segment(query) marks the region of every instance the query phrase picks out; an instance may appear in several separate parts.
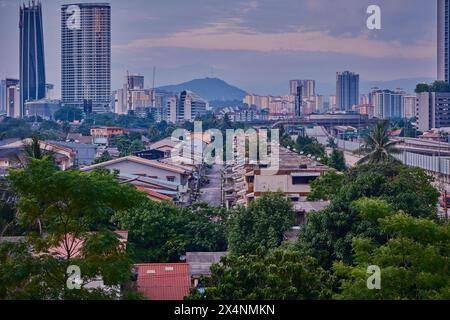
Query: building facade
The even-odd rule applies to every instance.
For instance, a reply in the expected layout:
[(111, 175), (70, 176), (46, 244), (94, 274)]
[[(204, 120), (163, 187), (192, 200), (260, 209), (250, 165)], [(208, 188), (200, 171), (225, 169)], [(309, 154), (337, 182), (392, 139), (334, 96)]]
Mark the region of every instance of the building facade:
[(359, 75), (355, 73), (348, 71), (342, 72), (337, 72), (336, 77), (336, 107), (338, 111), (351, 111), (353, 106), (359, 104)]
[(61, 21), (62, 87), (62, 104), (83, 108), (85, 112), (93, 112), (102, 113), (111, 111), (111, 12), (110, 5), (106, 3), (65, 4), (61, 8)]
[(372, 91), (369, 96), (369, 104), (374, 107), (374, 116), (378, 118), (383, 119), (402, 118), (404, 115), (404, 98), (405, 94), (400, 91), (382, 90), (378, 89)]
[(19, 60), (20, 62), (20, 105), (19, 110), (13, 112), (20, 117), (25, 116), (25, 103), (42, 99), (46, 97), (46, 82), (43, 32), (42, 11), (41, 3), (33, 1), (27, 5), (20, 6), (20, 18), (19, 22), (20, 36)]
[(450, 128), (450, 92), (425, 92), (417, 94), (417, 108), (416, 113), (418, 126), (419, 130), (423, 132), (430, 130), (434, 128)]
[(450, 41), (449, 37), (450, 23), (450, 10), (449, 8), (450, 4), (450, 0), (438, 0), (437, 9), (437, 56), (437, 74), (438, 80), (442, 80), (448, 82), (450, 81)]
[(302, 97), (308, 97), (315, 96), (316, 94), (316, 87), (315, 80), (290, 80), (289, 84), (290, 88), (290, 95), (295, 96), (299, 95), (298, 94), (298, 89), (301, 88), (301, 93)]

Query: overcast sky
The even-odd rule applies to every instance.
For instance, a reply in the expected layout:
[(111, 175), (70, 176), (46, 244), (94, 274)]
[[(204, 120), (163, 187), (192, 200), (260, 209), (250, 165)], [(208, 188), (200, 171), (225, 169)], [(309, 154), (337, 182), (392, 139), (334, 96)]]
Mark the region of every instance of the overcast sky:
[[(126, 70), (146, 75), (146, 85), (151, 86), (152, 68), (157, 67), (157, 85), (173, 84), (197, 78), (212, 76), (220, 78), (247, 91), (263, 94), (282, 94), (288, 92), (288, 80), (292, 78), (312, 78), (324, 83), (334, 83), (336, 71), (350, 70), (360, 73), (363, 80), (390, 80), (415, 77), (436, 77), (436, 0), (255, 0), (251, 1), (231, 0), (111, 0), (112, 12), (112, 78), (113, 89), (121, 86)], [(20, 0), (0, 0), (0, 78), (18, 76), (18, 48), (19, 42), (18, 16)], [(60, 73), (60, 5), (70, 1), (43, 0), (43, 11), (47, 81), (56, 85), (59, 96)], [(366, 10), (370, 3), (380, 5), (382, 13), (382, 30), (368, 30), (366, 26), (367, 15)]]

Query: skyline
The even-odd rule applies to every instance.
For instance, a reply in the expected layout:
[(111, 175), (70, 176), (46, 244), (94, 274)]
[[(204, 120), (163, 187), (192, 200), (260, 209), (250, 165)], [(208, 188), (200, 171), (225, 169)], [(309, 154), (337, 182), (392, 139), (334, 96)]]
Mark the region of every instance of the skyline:
[[(343, 0), (338, 3), (328, 0), (280, 1), (235, 1), (227, 2), (199, 0), (196, 4), (178, 3), (174, 6), (174, 1), (153, 1), (149, 3), (137, 0), (123, 1), (109, 0), (112, 10), (112, 89), (120, 87), (123, 83), (126, 71), (143, 74), (149, 87), (153, 66), (157, 67), (156, 86), (178, 83), (196, 78), (218, 77), (249, 92), (260, 94), (284, 94), (289, 91), (288, 80), (300, 78), (310, 78), (318, 81), (318, 87), (333, 84), (337, 71), (349, 70), (360, 74), (362, 81), (383, 81), (417, 77), (436, 78), (436, 1), (425, 7), (423, 1), (415, 0), (378, 1), (382, 11), (382, 31), (368, 31), (365, 24), (367, 18), (366, 9), (371, 1)], [(0, 62), (0, 78), (18, 77), (18, 9), (22, 1), (10, 0), (0, 0), (0, 40), (9, 50), (3, 50)], [(46, 61), (56, 61), (47, 67), (48, 82), (56, 84), (55, 96), (60, 96), (60, 7), (69, 1), (53, 0), (43, 2), (44, 33)]]

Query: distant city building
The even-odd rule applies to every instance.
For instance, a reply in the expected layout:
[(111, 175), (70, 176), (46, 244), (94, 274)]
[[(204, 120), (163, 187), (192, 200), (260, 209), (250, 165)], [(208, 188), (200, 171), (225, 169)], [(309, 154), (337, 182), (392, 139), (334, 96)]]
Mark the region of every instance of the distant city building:
[(374, 106), (373, 106), (369, 104), (361, 104), (359, 105), (354, 106), (354, 110), (358, 113), (364, 115), (368, 115), (370, 119), (374, 117)]
[(269, 106), (271, 98), (270, 96), (263, 96), (251, 94), (252, 95), (248, 95), (243, 99), (243, 103), (247, 104), (250, 106), (254, 105), (255, 106), (261, 109), (269, 109)]
[(330, 95), (329, 98), (329, 111), (335, 111), (337, 106), (336, 101), (336, 96), (334, 95)]
[(450, 128), (450, 92), (425, 92), (417, 94), (417, 107), (416, 114), (417, 118), (418, 128), (422, 132), (430, 130), (434, 128)]
[(370, 105), (374, 106), (374, 116), (378, 118), (383, 119), (402, 118), (404, 114), (404, 92), (400, 91), (382, 90), (378, 89), (371, 92), (369, 96)]
[(295, 96), (297, 96), (298, 92), (298, 89), (301, 88), (301, 93), (303, 97), (309, 97), (314, 96), (316, 95), (315, 86), (315, 80), (290, 80), (290, 95)]
[(20, 6), (20, 19), (19, 23), (20, 35), (20, 47), (19, 51), (20, 71), (20, 107), (14, 111), (15, 116), (19, 117), (23, 117), (25, 112), (24, 107), (26, 102), (39, 100), (45, 98), (46, 94), (46, 83), (43, 28), (41, 3), (33, 1), (27, 5)]
[(186, 90), (181, 92), (178, 99), (177, 112), (177, 121), (193, 121), (197, 116), (201, 116), (205, 114), (207, 106), (207, 102), (194, 93)]
[[(111, 111), (111, 9), (108, 3), (81, 3), (61, 6), (61, 30), (62, 40), (61, 44), (62, 64), (62, 102), (67, 105), (83, 108), (85, 112), (93, 112), (102, 113)], [(74, 10), (79, 10), (79, 26), (68, 25), (68, 21), (73, 14)]]
[(369, 104), (369, 96), (365, 94), (361, 95), (360, 96), (360, 105), (364, 105)]
[(303, 99), (303, 109), (302, 113), (303, 115), (307, 114), (318, 113), (324, 113), (324, 97), (321, 95), (317, 95), (313, 96), (307, 97)]
[(53, 120), (55, 112), (59, 109), (61, 104), (60, 100), (42, 99), (41, 100), (26, 102), (25, 105), (25, 115), (29, 117), (34, 117), (32, 116), (40, 117), (47, 120)]
[(412, 118), (416, 116), (416, 96), (414, 95), (406, 95), (403, 97), (404, 101), (404, 112), (403, 117), (408, 119)]
[(7, 78), (7, 79), (1, 81), (0, 86), (0, 95), (2, 108), (0, 113), (6, 114), (7, 116), (16, 118), (21, 116), (20, 109), (21, 111), (20, 104), (20, 90), (19, 85), (20, 81), (17, 79), (11, 79)]
[(442, 80), (450, 83), (450, 40), (449, 36), (450, 24), (450, 0), (438, 0), (437, 7), (438, 12), (437, 13), (437, 66), (438, 80)]
[(359, 75), (355, 73), (348, 71), (343, 72), (337, 72), (336, 77), (336, 99), (337, 109), (340, 111), (351, 111), (353, 106), (359, 104)]

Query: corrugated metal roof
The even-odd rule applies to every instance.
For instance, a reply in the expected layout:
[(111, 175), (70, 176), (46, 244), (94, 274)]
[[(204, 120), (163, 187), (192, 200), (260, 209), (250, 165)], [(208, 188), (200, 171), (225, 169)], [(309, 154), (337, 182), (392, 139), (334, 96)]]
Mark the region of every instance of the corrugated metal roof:
[(150, 300), (183, 300), (183, 298), (189, 294), (189, 290), (191, 286), (191, 281), (189, 273), (189, 265), (186, 263), (157, 263), (155, 264), (139, 264), (135, 265), (138, 273), (137, 283), (138, 289), (141, 292)]

